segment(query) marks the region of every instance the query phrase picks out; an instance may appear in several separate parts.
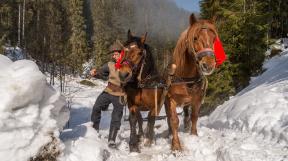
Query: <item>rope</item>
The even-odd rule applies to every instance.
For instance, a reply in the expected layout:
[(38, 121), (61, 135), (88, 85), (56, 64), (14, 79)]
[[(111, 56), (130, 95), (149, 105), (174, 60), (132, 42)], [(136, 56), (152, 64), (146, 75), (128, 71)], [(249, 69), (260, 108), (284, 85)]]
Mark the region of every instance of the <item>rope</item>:
[(155, 102), (155, 116), (159, 115), (158, 114), (158, 105), (157, 96), (158, 98), (157, 93), (157, 86), (155, 86), (155, 100), (154, 98)]

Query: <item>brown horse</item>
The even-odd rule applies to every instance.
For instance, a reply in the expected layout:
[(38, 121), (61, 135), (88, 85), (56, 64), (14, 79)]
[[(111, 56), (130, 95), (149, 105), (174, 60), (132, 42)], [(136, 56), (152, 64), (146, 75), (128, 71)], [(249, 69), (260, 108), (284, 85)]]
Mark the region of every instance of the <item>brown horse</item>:
[[(169, 128), (173, 135), (172, 142), (172, 150), (182, 150), (178, 135), (179, 120), (176, 111), (176, 106), (184, 106), (184, 127), (186, 131), (190, 129), (190, 123), (192, 123), (191, 134), (197, 135), (197, 124), (198, 116), (201, 104), (203, 101), (208, 83), (204, 75), (209, 75), (213, 73), (216, 64), (213, 47), (213, 43), (218, 35), (215, 26), (213, 25), (213, 21), (203, 20), (197, 20), (193, 13), (190, 17), (190, 26), (181, 35), (174, 50), (172, 62), (177, 65), (174, 80), (170, 88), (165, 101), (165, 108), (168, 115)], [(190, 115), (190, 108), (192, 112)]]
[[(154, 135), (154, 130), (155, 118), (158, 114), (161, 109), (157, 107), (160, 102), (160, 97), (163, 90), (159, 88), (154, 89), (157, 86), (161, 79), (157, 71), (151, 51), (149, 47), (145, 42), (147, 33), (141, 37), (133, 36), (129, 29), (128, 34), (128, 39), (124, 45), (125, 55), (122, 61), (121, 66), (119, 73), (119, 77), (123, 82), (127, 82), (125, 88), (127, 95), (127, 100), (129, 111), (129, 120), (131, 129), (129, 146), (131, 151), (139, 152), (139, 135), (140, 137), (144, 134), (142, 128), (142, 123), (143, 123), (140, 111), (149, 111), (147, 127), (145, 133), (145, 146), (150, 146), (153, 141)], [(136, 127), (137, 121), (139, 126), (138, 137), (137, 134)]]

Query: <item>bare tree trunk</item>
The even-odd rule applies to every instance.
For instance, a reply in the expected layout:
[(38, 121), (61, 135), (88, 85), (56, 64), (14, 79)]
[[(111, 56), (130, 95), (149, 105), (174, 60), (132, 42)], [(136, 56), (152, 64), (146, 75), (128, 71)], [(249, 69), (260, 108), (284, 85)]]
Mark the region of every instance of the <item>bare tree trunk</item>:
[(55, 63), (53, 61), (52, 66), (53, 70), (52, 68), (53, 72), (52, 71), (53, 74), (52, 81), (52, 85), (55, 85), (55, 80), (54, 82), (55, 74)]
[(21, 46), (21, 4), (19, 4), (18, 13), (18, 46)]
[(66, 79), (65, 72), (66, 74), (66, 69), (65, 64), (63, 68), (64, 74), (64, 78), (63, 81), (64, 81), (63, 85), (64, 83), (63, 87), (63, 91), (65, 94), (66, 90), (66, 87), (65, 89), (66, 85)]
[(63, 71), (63, 65), (60, 65), (60, 76), (59, 74), (60, 80), (60, 90), (62, 94), (64, 91), (64, 84), (63, 73), (64, 75), (64, 79), (65, 77), (65, 73)]
[(23, 43), (22, 41), (24, 49), (25, 47), (25, 11), (26, 9), (25, 0), (23, 2), (23, 16), (22, 14), (23, 18), (22, 17), (23, 21), (22, 26), (23, 24), (22, 29), (22, 37)]
[(52, 85), (52, 79), (53, 75), (52, 68), (50, 68), (50, 85)]
[(243, 4), (244, 9), (244, 13), (246, 13), (246, 0), (244, 0), (244, 6)]

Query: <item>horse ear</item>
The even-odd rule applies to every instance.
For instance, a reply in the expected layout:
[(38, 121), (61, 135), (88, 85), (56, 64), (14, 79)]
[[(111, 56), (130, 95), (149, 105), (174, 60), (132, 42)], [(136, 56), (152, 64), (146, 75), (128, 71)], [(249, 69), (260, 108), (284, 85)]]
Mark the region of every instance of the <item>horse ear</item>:
[(141, 38), (141, 43), (144, 44), (146, 40), (147, 36), (147, 31)]
[(198, 21), (197, 20), (197, 19), (195, 15), (194, 14), (193, 12), (190, 16), (190, 24), (191, 26)]
[(215, 14), (210, 21), (211, 23), (215, 24), (217, 19), (217, 16)]
[(133, 35), (130, 30), (129, 28), (127, 36), (128, 40), (132, 40), (130, 39), (134, 36)]

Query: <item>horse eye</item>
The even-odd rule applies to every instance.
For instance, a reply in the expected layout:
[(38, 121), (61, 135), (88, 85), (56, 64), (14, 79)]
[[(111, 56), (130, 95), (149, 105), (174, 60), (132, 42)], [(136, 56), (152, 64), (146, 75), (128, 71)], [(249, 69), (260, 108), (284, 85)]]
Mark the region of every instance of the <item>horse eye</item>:
[(199, 39), (196, 37), (194, 37), (194, 41), (197, 41)]

